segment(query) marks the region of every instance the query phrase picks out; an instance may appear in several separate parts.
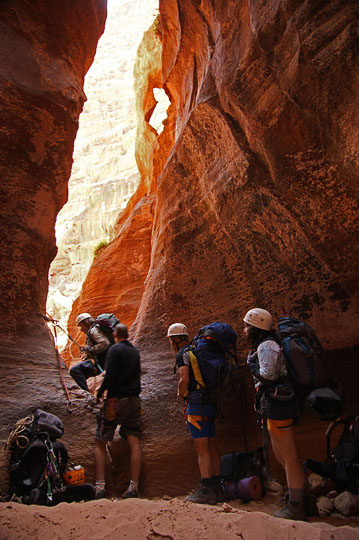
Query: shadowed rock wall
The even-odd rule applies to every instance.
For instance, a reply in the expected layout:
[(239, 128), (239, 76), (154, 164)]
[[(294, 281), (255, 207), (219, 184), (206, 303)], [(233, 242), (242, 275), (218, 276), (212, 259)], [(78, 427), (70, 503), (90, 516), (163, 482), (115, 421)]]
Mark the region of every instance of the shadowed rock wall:
[[(4, 0), (0, 5), (0, 86), (1, 120), (0, 152), (1, 174), (0, 196), (1, 206), (1, 286), (0, 375), (2, 383), (0, 402), (0, 443), (6, 442), (9, 426), (38, 407), (55, 412), (65, 419), (68, 434), (72, 433), (85, 441), (79, 453), (76, 443), (64, 437), (75, 460), (81, 459), (81, 452), (92, 456), (93, 440), (87, 449), (84, 434), (93, 431), (92, 415), (85, 416), (85, 406), (80, 406), (81, 400), (74, 401), (74, 413), (71, 418), (66, 412), (64, 395), (52, 338), (42, 318), (36, 314), (45, 312), (49, 266), (56, 253), (54, 226), (57, 214), (67, 199), (67, 183), (71, 170), (73, 146), (85, 97), (83, 90), (84, 77), (94, 58), (98, 39), (103, 31), (106, 17), (106, 0), (54, 1), (50, 4), (39, 0)], [(1, 491), (5, 491), (8, 474), (8, 456), (1, 451), (0, 465)]]

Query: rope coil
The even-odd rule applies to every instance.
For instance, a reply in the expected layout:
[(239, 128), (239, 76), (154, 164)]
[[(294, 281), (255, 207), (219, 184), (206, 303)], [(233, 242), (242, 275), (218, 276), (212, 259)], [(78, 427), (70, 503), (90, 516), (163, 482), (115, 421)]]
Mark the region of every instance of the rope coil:
[[(17, 421), (14, 428), (10, 433), (5, 445), (4, 451), (15, 442), (19, 448), (24, 449), (29, 445), (29, 438), (22, 434), (34, 421), (34, 415), (25, 417)], [(22, 443), (19, 441), (23, 440), (26, 442)]]

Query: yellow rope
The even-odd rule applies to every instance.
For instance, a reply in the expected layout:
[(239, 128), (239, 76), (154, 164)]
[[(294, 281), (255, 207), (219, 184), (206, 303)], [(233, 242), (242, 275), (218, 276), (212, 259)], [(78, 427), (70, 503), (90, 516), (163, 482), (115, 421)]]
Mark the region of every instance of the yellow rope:
[[(9, 447), (16, 441), (16, 442), (20, 448), (26, 448), (28, 443), (28, 439), (25, 435), (21, 435), (29, 425), (31, 425), (34, 419), (34, 415), (30, 417), (25, 417), (17, 421), (14, 428), (9, 435), (4, 449), (5, 451)], [(25, 444), (19, 442), (23, 439)]]

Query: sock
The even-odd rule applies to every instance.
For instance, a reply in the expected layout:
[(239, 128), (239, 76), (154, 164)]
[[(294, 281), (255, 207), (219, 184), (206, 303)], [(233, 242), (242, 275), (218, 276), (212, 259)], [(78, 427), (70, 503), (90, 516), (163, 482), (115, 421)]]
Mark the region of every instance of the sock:
[(100, 491), (105, 490), (105, 480), (98, 480), (100, 481), (96, 481), (95, 488), (96, 493), (98, 493)]
[(304, 498), (305, 497), (311, 497), (313, 496), (311, 490), (310, 492), (310, 487), (308, 482), (307, 480), (304, 486), (303, 493)]
[(138, 492), (138, 487), (139, 481), (136, 481), (130, 480), (130, 482), (129, 486), (128, 491), (134, 491)]
[(204, 485), (202, 486), (212, 487), (214, 483), (213, 478), (214, 477), (209, 477), (211, 478), (201, 478), (200, 480), (200, 484)]
[(290, 488), (288, 489), (289, 493), (289, 502), (297, 503), (298, 504), (302, 504), (303, 502), (303, 494), (304, 490), (302, 489)]

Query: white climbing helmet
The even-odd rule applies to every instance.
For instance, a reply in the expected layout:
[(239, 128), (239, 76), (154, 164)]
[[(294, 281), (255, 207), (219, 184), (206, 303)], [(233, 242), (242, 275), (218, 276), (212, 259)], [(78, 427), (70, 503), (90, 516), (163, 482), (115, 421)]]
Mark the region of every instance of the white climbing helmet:
[(271, 314), (267, 311), (263, 309), (259, 308), (254, 308), (249, 310), (245, 316), (243, 321), (250, 325), (263, 330), (269, 331), (272, 329), (273, 319)]
[(173, 323), (168, 329), (167, 333), (167, 337), (170, 337), (179, 335), (183, 335), (188, 336), (188, 332), (187, 328), (184, 324), (180, 323)]
[(88, 313), (82, 313), (78, 315), (76, 319), (76, 325), (78, 325), (78, 327), (80, 323), (85, 320), (93, 317)]

